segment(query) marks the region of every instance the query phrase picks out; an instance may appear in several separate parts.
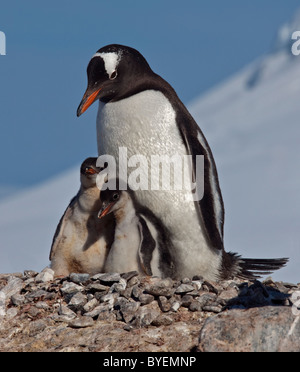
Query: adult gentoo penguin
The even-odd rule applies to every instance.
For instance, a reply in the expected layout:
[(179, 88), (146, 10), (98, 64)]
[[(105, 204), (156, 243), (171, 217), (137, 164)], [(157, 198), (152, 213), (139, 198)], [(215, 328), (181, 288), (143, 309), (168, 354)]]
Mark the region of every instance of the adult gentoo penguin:
[(112, 216), (106, 218), (101, 221), (97, 218), (99, 209), (101, 208), (101, 202), (99, 198), (100, 192), (96, 185), (96, 177), (100, 170), (96, 165), (97, 158), (93, 157), (86, 159), (82, 164), (80, 170), (80, 178), (81, 184), (80, 189), (77, 194), (71, 201), (59, 222), (53, 240), (50, 255), (51, 267), (54, 271), (56, 276), (66, 276), (73, 272), (77, 272), (93, 274), (103, 271), (104, 264), (113, 238), (114, 224)]
[(137, 271), (142, 274), (159, 276), (163, 278), (168, 277), (174, 277), (175, 271), (175, 266), (171, 256), (172, 246), (171, 240), (168, 232), (165, 227), (154, 214), (148, 209), (138, 204), (135, 198), (135, 193), (131, 190), (119, 190), (119, 183), (117, 179), (117, 185), (116, 190), (112, 190), (106, 189), (101, 192), (100, 197), (102, 202), (102, 206), (97, 217), (102, 218), (108, 214), (113, 212), (116, 223), (114, 241), (108, 254), (104, 269), (107, 272), (121, 272)]
[[(92, 57), (87, 68), (88, 86), (77, 111), (79, 117), (94, 101), (99, 100), (99, 108), (97, 118), (98, 155), (107, 154), (112, 155), (118, 164), (120, 147), (126, 147), (129, 157), (140, 154), (151, 164), (151, 156), (155, 154), (171, 157), (191, 155), (193, 159), (192, 174), (188, 168), (184, 168), (183, 179), (192, 182), (196, 175), (196, 155), (204, 155), (204, 194), (201, 200), (191, 201), (192, 192), (186, 189), (154, 190), (136, 190), (136, 197), (138, 202), (153, 211), (171, 233), (178, 277), (200, 275), (209, 280), (215, 280), (246, 272), (248, 265), (246, 259), (242, 260), (235, 255), (224, 251), (223, 240), (224, 208), (215, 162), (210, 148), (202, 132), (172, 87), (163, 79), (153, 72), (146, 60), (136, 49), (120, 45), (115, 44), (102, 47)], [(251, 260), (250, 268), (265, 271), (274, 270), (282, 267), (287, 260), (256, 260), (257, 267)], [(148, 173), (148, 167), (143, 173)]]

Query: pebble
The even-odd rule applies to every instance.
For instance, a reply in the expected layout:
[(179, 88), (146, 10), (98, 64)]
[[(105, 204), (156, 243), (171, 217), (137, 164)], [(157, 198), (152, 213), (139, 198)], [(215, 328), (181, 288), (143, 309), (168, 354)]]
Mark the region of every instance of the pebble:
[(47, 267), (41, 271), (35, 278), (35, 282), (38, 283), (43, 283), (51, 281), (54, 279), (54, 272), (51, 268)]
[(195, 290), (194, 286), (187, 284), (181, 284), (180, 286), (176, 288), (175, 292), (176, 294), (180, 294), (184, 293), (184, 294)]
[(97, 274), (91, 277), (91, 279), (96, 280), (100, 280), (100, 282), (105, 283), (110, 283), (119, 282), (121, 278), (120, 274), (118, 273), (99, 273), (101, 274)]
[(69, 327), (74, 328), (84, 328), (88, 327), (93, 326), (94, 322), (92, 318), (88, 317), (78, 317), (68, 323)]
[(83, 293), (79, 292), (77, 292), (71, 299), (68, 304), (68, 307), (75, 312), (80, 311), (82, 311), (84, 306), (87, 302), (87, 298)]
[[(205, 281), (200, 277), (184, 278), (179, 281), (168, 278), (164, 279), (156, 277), (142, 277), (137, 272), (123, 273), (101, 273), (93, 276), (83, 273), (73, 273), (64, 278), (58, 278), (48, 281), (52, 274), (49, 268), (45, 268), (40, 274), (29, 270), (23, 273), (0, 275), (0, 321), (22, 314), (34, 321), (38, 320), (47, 310), (52, 312), (50, 318), (57, 322), (64, 322), (73, 327), (81, 328), (90, 326), (96, 321), (120, 321), (126, 324), (128, 330), (141, 327), (150, 327), (167, 326), (177, 321), (188, 312), (199, 312), (199, 317), (204, 313), (220, 313), (226, 309), (245, 308), (263, 306), (290, 306), (297, 302), (297, 294), (300, 290), (300, 286), (289, 283), (275, 282), (270, 278), (262, 283), (258, 281), (250, 282), (236, 279), (217, 283)], [(32, 329), (32, 333), (38, 332), (39, 328), (38, 322)]]
[(83, 284), (87, 282), (89, 280), (90, 276), (89, 274), (85, 273), (71, 273), (70, 276), (70, 280), (75, 283), (80, 284), (82, 283)]

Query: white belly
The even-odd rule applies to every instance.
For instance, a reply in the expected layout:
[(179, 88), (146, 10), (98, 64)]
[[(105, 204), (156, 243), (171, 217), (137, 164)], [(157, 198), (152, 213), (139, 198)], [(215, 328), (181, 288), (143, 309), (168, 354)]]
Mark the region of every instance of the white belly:
[[(100, 102), (97, 119), (97, 138), (99, 155), (106, 154), (114, 156), (118, 167), (119, 147), (126, 147), (129, 159), (132, 155), (141, 154), (148, 160), (148, 167), (145, 171), (149, 177), (148, 190), (137, 190), (136, 195), (139, 202), (154, 212), (162, 221), (172, 234), (172, 239), (175, 249), (174, 256), (178, 266), (178, 276), (192, 276), (198, 274), (212, 280), (216, 279), (221, 260), (221, 255), (217, 255), (208, 247), (200, 225), (194, 202), (185, 200), (190, 192), (186, 190), (176, 190), (172, 189), (168, 191), (161, 190), (157, 191), (151, 190), (151, 155), (166, 155), (170, 157), (176, 154), (181, 156), (187, 153), (176, 124), (175, 112), (166, 97), (160, 91), (148, 90), (117, 102), (104, 104)], [(185, 169), (184, 178), (190, 177), (189, 171)], [(128, 176), (133, 169), (128, 168)]]

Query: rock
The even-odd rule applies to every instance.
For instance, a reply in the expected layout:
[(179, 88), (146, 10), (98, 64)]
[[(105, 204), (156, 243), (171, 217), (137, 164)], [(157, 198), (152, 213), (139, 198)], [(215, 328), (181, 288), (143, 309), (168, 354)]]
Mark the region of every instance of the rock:
[(99, 292), (107, 292), (109, 289), (109, 287), (101, 284), (99, 283), (91, 283), (86, 286), (86, 290), (92, 293)]
[[(0, 351), (136, 351), (165, 352), (207, 350), (210, 342), (206, 337), (211, 337), (218, 344), (217, 348), (229, 348), (236, 351), (244, 344), (239, 341), (248, 337), (253, 338), (253, 349), (261, 351), (262, 347), (258, 340), (266, 340), (263, 344), (272, 346), (273, 338), (281, 338), (279, 350), (295, 350), (297, 344), (300, 310), (300, 286), (289, 283), (275, 282), (270, 279), (263, 283), (257, 281), (251, 282), (238, 279), (223, 281), (217, 283), (204, 281), (201, 277), (185, 278), (178, 280), (164, 279), (139, 275), (135, 272), (127, 273), (103, 273), (92, 276), (74, 273), (69, 276), (48, 281), (41, 281), (38, 276), (42, 273), (28, 271), (23, 273), (0, 274)], [(251, 343), (249, 339), (244, 342), (245, 350)], [(232, 318), (224, 319), (227, 313), (232, 314)], [(289, 312), (294, 321), (287, 316), (283, 311)], [(253, 327), (252, 331), (247, 330), (248, 323)], [(283, 325), (284, 315), (287, 320), (287, 325)], [(205, 327), (211, 327), (212, 331), (205, 331)], [(286, 327), (282, 332), (279, 326)], [(262, 312), (251, 315), (253, 311)], [(263, 313), (269, 309), (269, 314)]]
[(70, 276), (69, 275), (71, 281), (77, 284), (83, 284), (87, 282), (89, 280), (90, 276), (89, 274), (85, 273), (71, 273)]
[(171, 297), (174, 293), (175, 292), (174, 288), (172, 288), (173, 283), (171, 279), (167, 278), (168, 279), (163, 279), (155, 278), (156, 277), (152, 278), (151, 283), (147, 285), (146, 286), (144, 291), (149, 294), (156, 296), (160, 296)]
[(64, 282), (64, 283), (60, 290), (63, 295), (73, 295), (79, 292), (83, 291), (83, 287), (76, 284), (72, 282)]
[(154, 301), (144, 306), (139, 307), (135, 315), (135, 319), (134, 320), (131, 324), (135, 326), (136, 327), (145, 327), (150, 325), (160, 314), (160, 309), (157, 302), (155, 301)]
[(105, 304), (100, 304), (90, 311), (85, 313), (84, 316), (85, 316), (97, 319), (101, 313), (107, 313), (111, 310), (110, 309), (109, 305)]
[(114, 307), (117, 310), (119, 310), (123, 318), (126, 323), (130, 322), (134, 317), (136, 312), (138, 309), (140, 305), (140, 303), (132, 300), (128, 300), (122, 297), (121, 297), (117, 299), (117, 300)]
[(194, 291), (195, 287), (191, 285), (187, 284), (181, 284), (180, 286), (176, 288), (175, 293), (178, 294), (184, 294), (189, 292)]
[(159, 306), (161, 310), (161, 311), (166, 312), (170, 311), (171, 307), (171, 304), (165, 296), (159, 296), (157, 301), (158, 301)]
[(76, 328), (83, 328), (90, 327), (94, 325), (94, 322), (92, 318), (88, 317), (79, 317), (69, 322), (69, 327)]
[(47, 267), (41, 271), (35, 278), (35, 282), (38, 283), (42, 282), (43, 283), (48, 282), (53, 280), (54, 276), (54, 272), (51, 268)]
[(87, 298), (83, 293), (79, 292), (77, 292), (71, 299), (68, 304), (68, 307), (75, 312), (82, 311), (84, 306), (87, 302)]
[(4, 292), (2, 291), (0, 291), (0, 317), (6, 315), (6, 296)]
[(206, 352), (212, 351), (217, 352), (226, 352), (230, 351), (241, 352), (300, 352), (300, 316), (294, 316), (290, 307), (272, 306), (265, 306), (267, 307), (252, 308), (245, 310), (236, 309), (227, 311), (213, 317), (207, 319), (201, 331), (198, 350)]
[(111, 284), (115, 282), (119, 282), (121, 278), (120, 274), (118, 273), (99, 273), (101, 274), (97, 274), (91, 277), (92, 280), (100, 280), (101, 283), (107, 284)]
[(170, 310), (176, 312), (177, 312), (181, 305), (181, 302), (179, 301), (174, 301), (171, 306)]
[(186, 294), (181, 298), (181, 304), (183, 307), (187, 307), (188, 308), (192, 302), (193, 302), (194, 298), (192, 295)]
[(4, 293), (7, 299), (10, 299), (12, 295), (19, 294), (22, 289), (24, 285), (24, 284), (23, 280), (17, 277), (11, 276), (9, 276), (8, 279), (7, 283), (5, 287), (1, 289), (1, 292)]
[(158, 327), (163, 326), (167, 326), (172, 324), (173, 323), (173, 319), (169, 316), (165, 315), (160, 315), (152, 321), (151, 325)]
[(138, 299), (141, 304), (141, 305), (145, 305), (151, 303), (153, 300), (154, 302), (154, 296), (149, 294), (148, 294), (143, 293), (139, 295)]
[(70, 309), (66, 306), (61, 304), (58, 310), (58, 315), (53, 315), (53, 317), (52, 317), (55, 321), (64, 322), (68, 322), (76, 317), (76, 314)]
[(16, 294), (11, 296), (11, 301), (14, 306), (19, 306), (23, 304), (24, 304), (25, 300), (25, 296), (20, 294)]
[(86, 313), (91, 311), (99, 304), (97, 299), (96, 298), (92, 298), (91, 300), (86, 303), (83, 307), (84, 312), (86, 312)]
[(202, 309), (202, 307), (199, 301), (195, 300), (194, 300), (190, 303), (189, 308), (189, 310), (193, 312), (197, 311), (201, 311)]

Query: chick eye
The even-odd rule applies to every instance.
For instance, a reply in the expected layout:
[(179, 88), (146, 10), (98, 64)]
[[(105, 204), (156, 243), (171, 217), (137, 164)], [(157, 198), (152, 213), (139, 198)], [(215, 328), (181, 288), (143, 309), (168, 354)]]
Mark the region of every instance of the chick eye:
[(110, 80), (112, 80), (116, 78), (117, 76), (117, 70), (114, 70), (109, 77)]
[(113, 196), (113, 200), (115, 201), (119, 199), (119, 194), (117, 193), (116, 192)]

